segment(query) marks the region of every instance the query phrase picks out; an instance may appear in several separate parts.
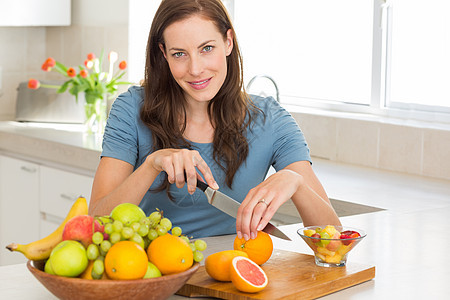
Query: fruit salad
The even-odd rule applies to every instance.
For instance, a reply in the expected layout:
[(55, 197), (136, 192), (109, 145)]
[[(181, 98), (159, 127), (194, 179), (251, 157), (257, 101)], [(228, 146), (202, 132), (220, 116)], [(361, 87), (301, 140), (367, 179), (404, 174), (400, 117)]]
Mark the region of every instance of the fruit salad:
[(327, 225), (325, 228), (314, 226), (303, 229), (303, 235), (299, 232), (302, 237), (314, 252), (319, 264), (322, 263), (337, 265), (345, 265), (346, 257), (347, 253), (356, 245), (361, 238), (361, 234), (357, 231), (353, 230), (346, 230), (340, 231), (331, 225)]

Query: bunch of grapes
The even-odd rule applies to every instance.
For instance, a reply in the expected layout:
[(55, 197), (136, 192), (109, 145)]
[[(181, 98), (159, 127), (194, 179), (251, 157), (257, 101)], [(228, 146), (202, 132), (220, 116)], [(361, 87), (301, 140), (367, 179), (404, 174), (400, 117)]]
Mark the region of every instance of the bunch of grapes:
[(95, 232), (92, 237), (92, 242), (86, 249), (87, 256), (89, 260), (94, 261), (91, 274), (94, 279), (99, 279), (103, 277), (104, 271), (104, 259), (111, 246), (120, 241), (128, 240), (133, 241), (140, 245), (145, 251), (153, 240), (168, 233), (181, 238), (188, 244), (193, 252), (194, 262), (201, 262), (204, 257), (203, 252), (207, 247), (206, 242), (200, 239), (194, 240), (182, 234), (182, 230), (179, 226), (173, 227), (170, 219), (164, 217), (162, 211), (156, 210), (147, 217), (142, 218), (139, 222), (134, 222), (127, 226), (118, 220), (114, 220), (109, 216), (98, 217), (99, 222), (104, 225), (104, 233), (100, 232)]

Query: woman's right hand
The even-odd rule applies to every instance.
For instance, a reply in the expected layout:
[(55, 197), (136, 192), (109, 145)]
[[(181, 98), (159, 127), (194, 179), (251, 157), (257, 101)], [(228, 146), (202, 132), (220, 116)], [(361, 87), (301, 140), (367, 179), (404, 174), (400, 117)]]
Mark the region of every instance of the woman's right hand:
[(168, 177), (168, 180), (171, 184), (175, 183), (178, 188), (182, 188), (186, 181), (189, 194), (195, 193), (197, 180), (201, 180), (201, 176), (197, 173), (196, 168), (203, 176), (206, 182), (211, 188), (215, 189), (219, 188), (213, 176), (209, 167), (200, 155), (198, 151), (186, 149), (162, 149), (152, 153), (147, 157), (146, 162), (154, 169), (159, 172), (163, 171), (167, 173)]

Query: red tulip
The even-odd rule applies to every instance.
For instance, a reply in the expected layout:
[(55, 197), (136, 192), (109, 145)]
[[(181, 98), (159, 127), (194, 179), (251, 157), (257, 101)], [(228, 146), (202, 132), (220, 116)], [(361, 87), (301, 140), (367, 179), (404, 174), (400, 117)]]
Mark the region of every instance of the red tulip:
[(96, 59), (95, 58), (95, 54), (94, 53), (90, 53), (87, 55), (87, 59), (90, 60)]
[(30, 79), (28, 83), (28, 88), (31, 89), (38, 89), (40, 86), (40, 82), (38, 80), (34, 79)]
[(88, 72), (84, 69), (82, 69), (79, 74), (81, 74), (79, 75), (83, 78), (86, 78), (88, 76)]
[(48, 72), (52, 69), (51, 68), (47, 63), (48, 62), (44, 62), (42, 66), (41, 67), (42, 70)]
[(67, 71), (67, 75), (70, 77), (74, 77), (76, 76), (76, 72), (74, 68), (69, 68)]
[(126, 69), (127, 65), (127, 62), (125, 61), (121, 61), (119, 64), (119, 69), (123, 70)]
[(45, 62), (50, 68), (54, 67), (56, 64), (55, 60), (53, 58), (49, 57)]

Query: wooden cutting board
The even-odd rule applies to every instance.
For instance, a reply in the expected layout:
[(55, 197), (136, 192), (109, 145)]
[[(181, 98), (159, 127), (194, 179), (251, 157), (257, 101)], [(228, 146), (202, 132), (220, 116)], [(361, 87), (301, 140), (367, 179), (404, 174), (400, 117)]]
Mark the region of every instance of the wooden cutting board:
[(262, 267), (266, 273), (269, 281), (267, 286), (263, 291), (254, 294), (244, 293), (237, 291), (231, 282), (220, 282), (213, 279), (206, 273), (203, 265), (199, 269), (176, 294), (190, 297), (207, 296), (226, 299), (314, 299), (349, 287), (370, 280), (375, 277), (375, 267), (358, 264), (348, 261), (346, 267), (320, 267), (315, 264), (314, 260), (314, 256), (310, 255), (280, 250), (275, 250), (271, 258)]

